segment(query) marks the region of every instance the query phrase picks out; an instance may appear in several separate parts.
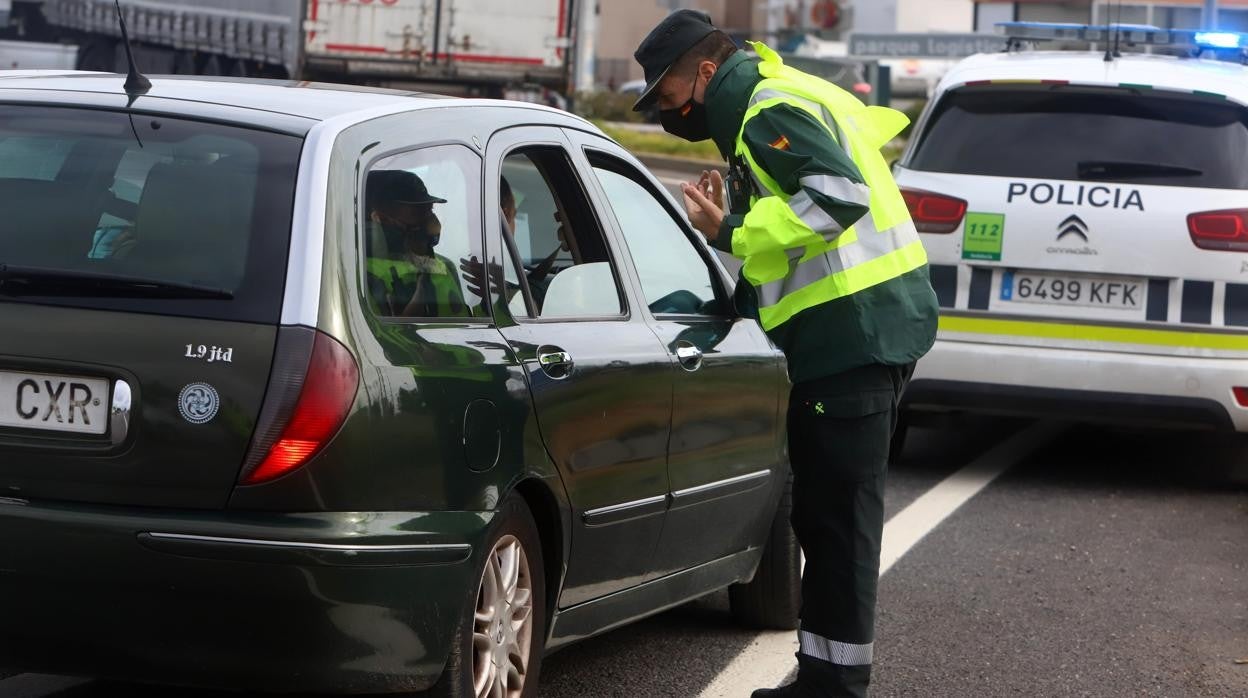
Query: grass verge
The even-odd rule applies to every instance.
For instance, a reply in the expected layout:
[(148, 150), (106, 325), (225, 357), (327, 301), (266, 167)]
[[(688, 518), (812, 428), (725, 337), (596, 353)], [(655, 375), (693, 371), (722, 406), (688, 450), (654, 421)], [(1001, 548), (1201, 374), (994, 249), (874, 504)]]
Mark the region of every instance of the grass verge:
[[(618, 142), (627, 150), (636, 155), (649, 154), (672, 156), (723, 163), (717, 148), (711, 141), (692, 143), (665, 133), (653, 132), (645, 132), (616, 127), (604, 122), (595, 122), (607, 135)], [(905, 147), (905, 140), (897, 139), (885, 145), (881, 150), (886, 162), (891, 163), (899, 158)]]
[(626, 149), (635, 154), (652, 154), (673, 156), (712, 161), (721, 160), (718, 150), (711, 140), (692, 143), (665, 133), (651, 132), (643, 132), (613, 127), (608, 123), (598, 122), (597, 125), (610, 137), (618, 142)]

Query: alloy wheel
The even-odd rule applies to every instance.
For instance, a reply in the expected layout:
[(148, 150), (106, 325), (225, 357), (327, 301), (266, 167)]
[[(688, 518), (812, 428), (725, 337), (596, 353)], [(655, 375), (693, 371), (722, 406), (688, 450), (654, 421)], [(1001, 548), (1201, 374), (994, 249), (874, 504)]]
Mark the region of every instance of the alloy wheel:
[(494, 546), (487, 559), (478, 591), (473, 630), (473, 671), (474, 691), (477, 698), (520, 698), (527, 678), (532, 647), (533, 615), (532, 579), (527, 554), (516, 536), (504, 535)]

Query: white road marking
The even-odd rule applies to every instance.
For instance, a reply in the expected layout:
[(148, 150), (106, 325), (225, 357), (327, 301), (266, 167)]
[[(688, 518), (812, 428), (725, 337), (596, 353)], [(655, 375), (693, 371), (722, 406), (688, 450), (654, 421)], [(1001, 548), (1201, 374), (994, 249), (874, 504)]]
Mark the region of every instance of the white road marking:
[[(880, 570), (881, 576), (931, 531), (995, 479), (1036, 449), (1055, 438), (1066, 427), (1057, 423), (1036, 423), (995, 446), (970, 463), (948, 477), (891, 518), (884, 526)], [(778, 685), (793, 671), (798, 644), (795, 631), (761, 633), (700, 693), (700, 698), (735, 698), (749, 695), (754, 688)]]
[(924, 537), (964, 504), (1012, 466), (1041, 446), (1055, 438), (1066, 426), (1059, 423), (1041, 422), (1024, 429), (951, 475), (892, 517), (884, 526), (881, 555), (880, 572), (881, 576)]
[(27, 673), (0, 680), (0, 694), (7, 698), (39, 698), (52, 695), (90, 682), (94, 679), (79, 677)]

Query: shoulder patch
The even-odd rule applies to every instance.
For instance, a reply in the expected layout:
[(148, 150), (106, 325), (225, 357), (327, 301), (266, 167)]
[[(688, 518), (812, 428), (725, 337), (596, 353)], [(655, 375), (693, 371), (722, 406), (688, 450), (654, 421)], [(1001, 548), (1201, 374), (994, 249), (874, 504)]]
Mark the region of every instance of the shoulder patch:
[(770, 144), (771, 147), (777, 149), (786, 151), (790, 149), (790, 143), (786, 135), (782, 135)]

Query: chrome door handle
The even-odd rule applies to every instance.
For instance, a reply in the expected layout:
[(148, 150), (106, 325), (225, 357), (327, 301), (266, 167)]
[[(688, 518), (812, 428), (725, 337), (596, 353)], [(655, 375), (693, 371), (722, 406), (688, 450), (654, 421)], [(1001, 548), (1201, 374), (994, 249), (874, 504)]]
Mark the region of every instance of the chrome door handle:
[(689, 371), (694, 371), (701, 367), (703, 356), (703, 352), (697, 347), (687, 343), (683, 342), (676, 347), (676, 356), (678, 361), (682, 367)]
[(543, 352), (539, 351), (537, 358), (540, 368), (551, 378), (560, 379), (568, 377), (575, 366), (571, 356), (568, 352), (560, 350), (550, 350)]

